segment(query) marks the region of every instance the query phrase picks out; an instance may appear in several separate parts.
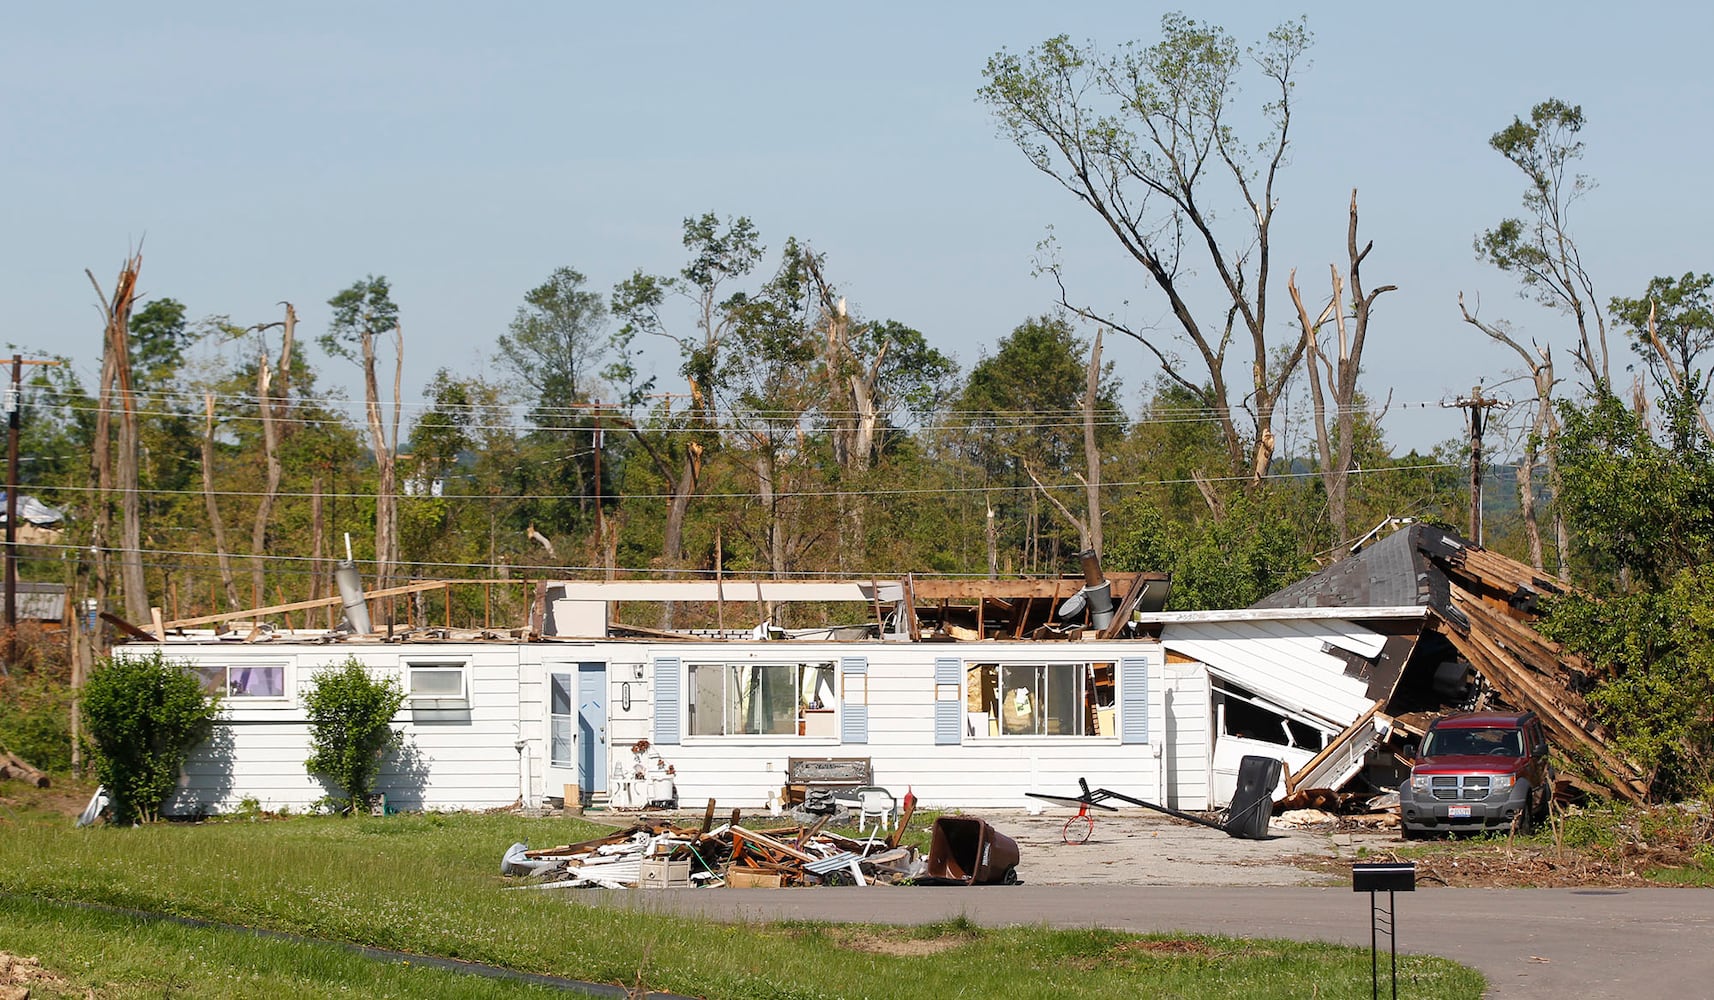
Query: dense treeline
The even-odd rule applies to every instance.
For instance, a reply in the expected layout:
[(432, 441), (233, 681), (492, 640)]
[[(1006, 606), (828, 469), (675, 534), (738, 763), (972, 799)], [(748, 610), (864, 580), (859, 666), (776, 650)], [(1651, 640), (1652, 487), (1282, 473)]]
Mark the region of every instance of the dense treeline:
[[(1092, 443), (1111, 566), (1175, 570), (1185, 581), (1180, 606), (1240, 605), (1295, 577), (1351, 540), (1333, 533), (1312, 461), (1280, 457), (1259, 484), (1231, 470), (1216, 416), (1183, 389), (1161, 381), (1140, 408), (1129, 405), (1114, 361), (1101, 360), (1087, 408), (1092, 339), (1064, 312), (1026, 318), (965, 369), (906, 322), (868, 318), (825, 279), (832, 267), (796, 240), (786, 240), (767, 277), (750, 280), (764, 249), (746, 220), (704, 217), (685, 224), (690, 263), (670, 279), (637, 274), (605, 296), (568, 267), (527, 293), (512, 324), (495, 337), (492, 372), (436, 371), (424, 400), (402, 402), (396, 463), (397, 553), (390, 579), (654, 573), (753, 575), (1067, 572), (1085, 544)], [(146, 606), (165, 606), (169, 619), (324, 596), (346, 532), (367, 575), (376, 572), (382, 491), (376, 441), (385, 451), (395, 402), (384, 391), (373, 407), (324, 397), (320, 387), (338, 354), (314, 360), (302, 339), (281, 359), (281, 325), (185, 320), (191, 310), (170, 298), (143, 303), (131, 317)], [(28, 489), (72, 514), (61, 546), (32, 549), (31, 573), (53, 579), (69, 560), (84, 574), (77, 591), (94, 594), (105, 565), (86, 550), (103, 495), (90, 484), (95, 413), (124, 406), (86, 390), (63, 368), (36, 374), (24, 415)], [(1460, 470), (1423, 455), (1392, 456), (1366, 421), (1353, 485), (1354, 522), (1366, 527), (1388, 516), (1456, 517)], [(391, 302), (385, 278), (367, 277), (333, 298), (364, 296), (407, 351), (408, 310)], [(679, 381), (639, 381), (638, 337), (669, 336), (680, 358)], [(212, 371), (186, 362), (198, 337), (227, 342), (230, 368)], [(685, 330), (669, 329), (669, 296), (692, 301)], [(382, 436), (367, 434), (365, 413), (381, 412)], [(278, 482), (271, 486), (268, 453), (278, 454)]]

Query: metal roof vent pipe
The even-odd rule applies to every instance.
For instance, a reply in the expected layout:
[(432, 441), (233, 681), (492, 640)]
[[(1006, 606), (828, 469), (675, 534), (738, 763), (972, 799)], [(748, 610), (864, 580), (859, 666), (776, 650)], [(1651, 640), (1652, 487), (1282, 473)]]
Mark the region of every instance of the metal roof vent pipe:
[(347, 557), (338, 563), (335, 575), (335, 582), (342, 600), (345, 622), (351, 632), (358, 634), (369, 634), (372, 630), (372, 623), (364, 596), (360, 574), (353, 560), (349, 532), (344, 537)]
[(1110, 582), (1105, 578), (1098, 553), (1092, 549), (1079, 552), (1086, 586), (1062, 603), (1056, 616), (1067, 620), (1079, 614), (1088, 606), (1091, 627), (1098, 630), (1107, 628), (1114, 618), (1115, 606), (1112, 596)]

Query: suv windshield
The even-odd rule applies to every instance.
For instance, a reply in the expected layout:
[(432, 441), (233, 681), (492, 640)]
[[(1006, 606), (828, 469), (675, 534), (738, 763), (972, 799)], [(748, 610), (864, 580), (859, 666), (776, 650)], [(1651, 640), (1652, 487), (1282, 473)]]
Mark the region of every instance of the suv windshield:
[(1522, 756), (1521, 732), (1517, 729), (1499, 728), (1458, 728), (1432, 730), (1424, 742), (1422, 753), (1425, 757), (1446, 756), (1495, 756), (1517, 758)]

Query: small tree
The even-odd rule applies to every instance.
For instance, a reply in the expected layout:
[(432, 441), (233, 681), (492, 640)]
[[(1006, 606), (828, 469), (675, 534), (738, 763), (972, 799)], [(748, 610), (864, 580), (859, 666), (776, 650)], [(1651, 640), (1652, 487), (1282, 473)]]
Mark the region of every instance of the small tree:
[(176, 788), (187, 753), (209, 737), (220, 709), (220, 696), (207, 694), (199, 677), (182, 664), (170, 661), (157, 649), (146, 656), (113, 656), (99, 661), (83, 687), (81, 710), (97, 777), (111, 799), (114, 823), (123, 824), (155, 820)]
[(341, 666), (318, 673), (305, 703), (311, 729), (311, 753), (304, 763), (308, 772), (327, 778), (344, 792), (344, 811), (348, 814), (369, 799), (383, 752), (396, 741), (398, 735), (389, 725), (402, 704), (405, 695), (395, 678), (374, 679), (355, 657), (349, 657)]

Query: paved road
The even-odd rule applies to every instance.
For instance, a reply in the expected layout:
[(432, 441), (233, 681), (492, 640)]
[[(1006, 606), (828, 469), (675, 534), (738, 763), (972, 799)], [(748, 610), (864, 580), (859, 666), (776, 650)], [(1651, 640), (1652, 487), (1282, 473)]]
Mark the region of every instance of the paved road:
[[(1714, 996), (1714, 891), (1687, 889), (1602, 890), (1460, 889), (1434, 888), (1397, 896), (1399, 951), (1440, 954), (1476, 968), (1489, 977), (1489, 997), (1613, 1000), (1620, 998)], [(1370, 939), (1368, 896), (1343, 888), (1022, 885), (1014, 887), (925, 888), (921, 887), (827, 888), (796, 890), (687, 890), (609, 894), (613, 902), (727, 919), (798, 919), (905, 924), (924, 923), (962, 915), (987, 926), (1043, 924), (1058, 927), (1100, 926), (1143, 933), (1181, 931), (1330, 941), (1367, 946)]]

